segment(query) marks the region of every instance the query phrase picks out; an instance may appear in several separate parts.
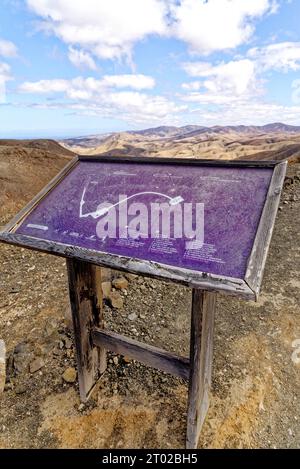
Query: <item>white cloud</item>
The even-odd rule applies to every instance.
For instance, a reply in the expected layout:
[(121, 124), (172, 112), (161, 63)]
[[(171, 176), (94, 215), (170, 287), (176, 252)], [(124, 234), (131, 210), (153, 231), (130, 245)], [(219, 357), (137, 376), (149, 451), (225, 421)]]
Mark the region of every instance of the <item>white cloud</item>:
[(72, 64), (79, 68), (88, 68), (92, 70), (96, 70), (97, 67), (95, 62), (92, 56), (88, 53), (82, 50), (77, 49), (71, 46), (70, 45), (68, 53), (68, 57)]
[(13, 42), (7, 40), (1, 39), (0, 40), (0, 56), (9, 58), (16, 57), (17, 55), (17, 48)]
[(222, 124), (233, 125), (243, 125), (263, 124), (281, 121), (293, 125), (299, 125), (300, 106), (286, 106), (273, 103), (240, 100), (240, 101), (229, 102), (222, 106), (217, 107), (213, 110), (207, 110), (202, 107), (193, 111), (196, 121), (201, 122), (205, 119), (206, 125)]
[(182, 85), (181, 85), (184, 90), (193, 91), (197, 91), (201, 88), (203, 87), (203, 83), (200, 81), (194, 81), (192, 82), (182, 83)]
[(28, 7), (41, 18), (41, 28), (48, 32), (53, 33), (69, 46), (81, 47), (85, 52), (104, 59), (120, 59), (124, 56), (130, 61), (134, 44), (150, 35), (156, 35), (174, 37), (187, 43), (191, 52), (199, 54), (209, 54), (213, 52), (234, 48), (248, 41), (254, 31), (254, 21), (260, 19), (263, 15), (275, 12), (277, 4), (275, 0), (143, 0), (89, 0), (74, 2), (67, 0), (27, 0)]
[(26, 93), (34, 93), (43, 94), (58, 93), (67, 91), (68, 87), (68, 81), (63, 79), (55, 79), (51, 80), (42, 80), (35, 82), (24, 82), (19, 88), (20, 91)]
[(285, 42), (281, 43), (271, 44), (264, 47), (258, 47), (250, 49), (247, 54), (249, 58), (256, 60), (258, 67), (260, 67), (261, 71), (272, 70), (276, 70), (286, 72), (290, 70), (296, 70), (300, 69), (300, 42)]
[(87, 51), (98, 57), (106, 59), (119, 59), (123, 56), (131, 57), (132, 49), (135, 43), (151, 34), (165, 35), (167, 31), (165, 16), (167, 12), (167, 3), (163, 0), (89, 0), (74, 2), (67, 0), (27, 0), (28, 6), (38, 15), (43, 18), (42, 27), (56, 35), (68, 45), (79, 45)]
[(8, 64), (0, 62), (0, 103), (4, 103), (6, 98), (6, 82), (12, 79), (10, 72), (10, 67)]
[(261, 17), (265, 14), (274, 12), (276, 9), (276, 2), (269, 0), (181, 0), (178, 5), (176, 1), (171, 8), (173, 17), (175, 21), (172, 26), (172, 30), (174, 35), (188, 44), (192, 53), (203, 54), (209, 54), (216, 51), (232, 49), (248, 41), (254, 31), (253, 20)]
[[(59, 107), (64, 107), (72, 110), (77, 113), (88, 115), (96, 115), (121, 119), (136, 123), (147, 122), (157, 123), (160, 121), (172, 120), (174, 122), (177, 118), (177, 114), (187, 109), (187, 105), (178, 105), (164, 96), (152, 95), (140, 92), (139, 90), (152, 88), (155, 83), (151, 76), (134, 75), (106, 75), (102, 79), (98, 80), (92, 77), (87, 78), (79, 77), (69, 80), (60, 79), (52, 80), (43, 80), (36, 82), (25, 82), (20, 86), (19, 91), (32, 94), (62, 94), (65, 101), (58, 104)], [(125, 88), (130, 88), (138, 91), (129, 91)], [(57, 106), (51, 102), (50, 108)], [(119, 91), (120, 87), (125, 89)], [(48, 104), (42, 106), (50, 107)]]
[(97, 79), (93, 77), (84, 78), (82, 77), (78, 77), (70, 80), (60, 79), (42, 80), (35, 82), (25, 82), (20, 85), (19, 89), (21, 92), (37, 94), (66, 93), (71, 99), (90, 99), (95, 95), (101, 93), (105, 90), (112, 88), (130, 88), (136, 90), (149, 89), (154, 87), (155, 81), (152, 77), (140, 74), (126, 74), (124, 75), (106, 75), (101, 79)]
[(300, 79), (299, 79), (292, 81), (292, 101), (297, 104), (300, 104)]
[(204, 93), (198, 93), (190, 95), (190, 101), (194, 95), (195, 100), (201, 100), (207, 97), (214, 100), (219, 95), (225, 98), (235, 96), (240, 96), (244, 94), (256, 94), (258, 91), (254, 62), (248, 59), (242, 59), (214, 65), (204, 62), (190, 62), (183, 64), (185, 71), (190, 75), (194, 77), (202, 77), (203, 81), (192, 82), (188, 84), (183, 84), (183, 89), (198, 90), (202, 87), (205, 89)]
[[(268, 81), (263, 77), (266, 72), (275, 70), (281, 72), (295, 71), (300, 69), (300, 42), (284, 42), (250, 49), (246, 54), (245, 58), (215, 65), (205, 62), (188, 62), (183, 64), (184, 70), (192, 77), (202, 78), (202, 80), (192, 81), (188, 83), (183, 83), (182, 88), (188, 92), (182, 98), (185, 102), (200, 103), (204, 105), (224, 105), (233, 101), (240, 102), (241, 98), (250, 101), (264, 94), (263, 85)], [(292, 102), (299, 103), (300, 99), (299, 80), (295, 80), (292, 85)]]
[(214, 65), (207, 62), (188, 62), (183, 65), (184, 70), (191, 76), (199, 80), (181, 84), (186, 93), (181, 95), (182, 101), (188, 103), (191, 114), (195, 114), (200, 121), (205, 118), (207, 125), (220, 124), (249, 124), (258, 123), (262, 124), (274, 121), (282, 121), (292, 124), (299, 125), (300, 105), (300, 78), (292, 83), (292, 100), (295, 105), (285, 105), (269, 102), (265, 102), (263, 98), (264, 90), (263, 86), (266, 82), (263, 75), (270, 70), (286, 71), (300, 69), (299, 43), (280, 43), (252, 49), (247, 53), (245, 58), (233, 60), (227, 63), (221, 63)]
[(125, 74), (123, 75), (108, 75), (104, 76), (102, 81), (104, 85), (109, 87), (124, 88), (129, 87), (137, 90), (146, 89), (152, 89), (155, 85), (155, 81), (152, 77), (141, 74)]
[[(179, 117), (182, 112), (187, 111), (187, 105), (178, 105), (162, 96), (151, 96), (144, 93), (131, 91), (109, 92), (104, 92), (96, 97), (91, 98), (80, 94), (77, 89), (77, 100), (75, 99), (71, 102), (62, 102), (40, 103), (30, 104), (31, 107), (42, 109), (68, 109), (76, 114), (88, 116), (95, 116), (123, 120), (128, 123), (134, 124), (157, 125), (174, 123), (174, 125), (180, 123)], [(68, 98), (72, 95), (74, 90), (68, 93)]]
[(147, 122), (147, 121), (158, 122), (161, 120), (174, 119), (174, 115), (188, 108), (185, 106), (179, 106), (162, 96), (152, 96), (137, 92), (126, 92), (116, 92), (103, 95), (103, 103), (112, 107), (115, 117), (120, 113), (126, 113), (121, 118), (142, 122), (142, 121)]

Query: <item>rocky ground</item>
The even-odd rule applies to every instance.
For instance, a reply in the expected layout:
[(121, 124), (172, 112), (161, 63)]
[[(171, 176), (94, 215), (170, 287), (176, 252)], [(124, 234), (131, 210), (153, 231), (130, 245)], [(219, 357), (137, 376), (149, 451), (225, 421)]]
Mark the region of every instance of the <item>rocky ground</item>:
[[(0, 339), (4, 339), (7, 350), (7, 377), (4, 391), (0, 396), (0, 448), (180, 448), (184, 448), (187, 388), (184, 382), (120, 356), (109, 355), (108, 368), (100, 380), (99, 387), (87, 406), (79, 402), (74, 349), (70, 324), (67, 284), (64, 260), (50, 256), (2, 244), (0, 250)], [(216, 322), (212, 395), (211, 404), (199, 443), (203, 448), (248, 448), (265, 447), (300, 448), (300, 328), (299, 231), (300, 165), (294, 165), (289, 168), (269, 254), (261, 295), (257, 304), (219, 295)], [(103, 278), (106, 295), (105, 304), (105, 315), (107, 327), (135, 338), (188, 356), (190, 292), (187, 288), (133, 276), (124, 277), (114, 272), (114, 281)]]

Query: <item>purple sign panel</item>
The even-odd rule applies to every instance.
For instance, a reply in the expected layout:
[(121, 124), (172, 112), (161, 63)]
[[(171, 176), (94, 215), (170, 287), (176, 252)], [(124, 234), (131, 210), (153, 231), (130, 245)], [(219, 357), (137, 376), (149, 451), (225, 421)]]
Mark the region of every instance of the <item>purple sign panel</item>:
[(151, 261), (192, 270), (243, 279), (272, 175), (272, 168), (211, 166), (180, 164), (80, 161), (74, 168), (30, 213), (17, 229), (16, 233), (65, 244), (128, 257)]

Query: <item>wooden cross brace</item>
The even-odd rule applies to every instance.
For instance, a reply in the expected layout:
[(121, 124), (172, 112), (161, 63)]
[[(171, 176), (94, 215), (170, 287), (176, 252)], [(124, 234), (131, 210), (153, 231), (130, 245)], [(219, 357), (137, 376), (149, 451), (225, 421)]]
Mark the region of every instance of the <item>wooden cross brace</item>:
[(130, 357), (150, 366), (172, 374), (189, 381), (187, 421), (186, 448), (191, 449), (197, 448), (200, 433), (209, 405), (209, 398), (211, 382), (213, 347), (213, 336), (214, 318), (216, 303), (216, 293), (193, 288), (192, 295), (191, 329), (190, 342), (190, 358), (180, 357), (175, 354), (150, 345), (144, 344), (132, 339), (113, 332), (104, 330), (103, 305), (101, 282), (101, 267), (75, 259), (67, 259), (70, 298), (73, 321), (76, 350), (80, 397), (82, 402), (87, 402), (99, 377), (106, 370), (106, 350)]

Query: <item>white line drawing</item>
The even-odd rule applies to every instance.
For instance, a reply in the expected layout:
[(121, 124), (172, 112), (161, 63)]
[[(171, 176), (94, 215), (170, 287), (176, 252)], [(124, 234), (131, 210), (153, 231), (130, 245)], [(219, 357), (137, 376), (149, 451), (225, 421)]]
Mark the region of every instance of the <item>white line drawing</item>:
[(132, 173), (122, 170), (118, 170), (120, 171), (113, 171), (112, 175), (113, 173), (113, 175), (128, 176), (136, 176), (136, 173)]
[(80, 202), (79, 213), (79, 218), (85, 218), (90, 216), (95, 219), (99, 218), (104, 215), (108, 213), (111, 209), (137, 196), (142, 195), (158, 195), (166, 198), (169, 200), (169, 204), (173, 206), (178, 204), (184, 201), (183, 197), (179, 196), (171, 197), (165, 194), (158, 192), (150, 191), (146, 191), (133, 194), (121, 200), (114, 204), (109, 207), (103, 207), (92, 212), (83, 213), (83, 207), (85, 203), (84, 199), (87, 188), (86, 185), (83, 190)]
[(34, 224), (30, 223), (26, 225), (28, 228), (32, 228), (41, 230), (46, 231), (48, 230), (48, 226), (38, 224)]

